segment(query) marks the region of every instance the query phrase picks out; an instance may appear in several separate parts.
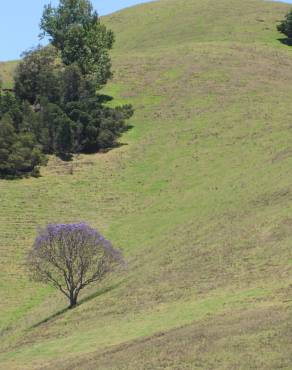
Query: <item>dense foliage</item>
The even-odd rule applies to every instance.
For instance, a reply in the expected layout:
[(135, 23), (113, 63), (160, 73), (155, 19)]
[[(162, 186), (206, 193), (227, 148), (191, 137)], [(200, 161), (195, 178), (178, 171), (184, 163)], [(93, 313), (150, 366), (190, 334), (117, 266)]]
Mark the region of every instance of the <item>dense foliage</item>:
[(84, 223), (77, 224), (52, 224), (40, 231), (30, 252), (28, 258), (28, 264), (31, 275), (34, 280), (49, 284), (58, 289), (69, 299), (70, 304), (69, 308), (76, 306), (79, 293), (81, 290), (90, 284), (102, 280), (116, 266), (124, 263), (123, 259), (119, 250), (114, 248), (111, 243), (107, 240), (97, 231)]
[(108, 52), (113, 46), (114, 38), (112, 31), (108, 31), (105, 26), (101, 24), (97, 13), (93, 9), (92, 4), (87, 0), (60, 0), (60, 4), (56, 9), (50, 5), (46, 6), (43, 15), (41, 22), (41, 27), (44, 36), (49, 36), (52, 45), (60, 50), (62, 60), (65, 65), (77, 64), (84, 75), (93, 74), (98, 85), (104, 85), (111, 76), (111, 64)]
[(284, 20), (277, 26), (278, 31), (282, 33), (287, 36), (288, 39), (291, 39), (292, 37), (292, 9), (286, 16)]
[(29, 118), (30, 107), (25, 104), (21, 106), (14, 96), (7, 93), (7, 94), (0, 96), (0, 177), (13, 178), (17, 176), (30, 175), (38, 176), (39, 172), (39, 166), (40, 166), (46, 163), (46, 159), (38, 143), (34, 134), (30, 129), (31, 121), (28, 125), (24, 117), (23, 112), (27, 110), (26, 120)]
[[(49, 37), (51, 41), (50, 45), (46, 47), (38, 47), (25, 53), (15, 73), (14, 95), (7, 93), (1, 95), (0, 106), (0, 176), (17, 176), (29, 173), (38, 173), (37, 167), (45, 162), (43, 154), (55, 154), (64, 159), (70, 158), (72, 154), (81, 152), (90, 153), (115, 146), (117, 139), (127, 127), (125, 121), (132, 116), (133, 112), (131, 105), (114, 108), (107, 107), (106, 103), (110, 98), (96, 92), (112, 77), (109, 53), (114, 41), (113, 33), (109, 31), (101, 23), (89, 0), (60, 0), (59, 6), (55, 8), (50, 5), (45, 7), (41, 23), (42, 34)], [(4, 134), (7, 130), (14, 133), (8, 136)]]

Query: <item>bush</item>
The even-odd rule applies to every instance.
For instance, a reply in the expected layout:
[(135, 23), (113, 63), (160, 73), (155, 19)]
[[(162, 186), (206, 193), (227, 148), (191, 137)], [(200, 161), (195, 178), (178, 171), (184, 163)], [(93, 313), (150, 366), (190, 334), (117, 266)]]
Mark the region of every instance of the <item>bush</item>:
[(36, 176), (39, 174), (38, 167), (46, 163), (46, 159), (37, 145), (32, 134), (28, 133), (16, 133), (12, 120), (9, 114), (5, 114), (0, 121), (0, 178), (12, 178), (30, 175)]
[(286, 16), (284, 20), (277, 26), (278, 31), (282, 33), (287, 36), (287, 38), (291, 39), (292, 37), (292, 9)]

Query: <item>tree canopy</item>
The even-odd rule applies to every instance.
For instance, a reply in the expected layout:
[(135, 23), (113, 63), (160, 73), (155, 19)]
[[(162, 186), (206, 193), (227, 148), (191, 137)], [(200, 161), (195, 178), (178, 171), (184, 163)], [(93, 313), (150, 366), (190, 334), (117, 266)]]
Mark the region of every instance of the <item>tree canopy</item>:
[[(4, 177), (8, 174), (17, 176), (32, 173), (34, 169), (44, 163), (44, 154), (55, 154), (64, 159), (69, 159), (73, 153), (91, 153), (114, 147), (119, 137), (127, 128), (126, 121), (133, 115), (133, 108), (129, 105), (112, 108), (105, 103), (112, 98), (97, 93), (112, 76), (109, 52), (113, 45), (114, 39), (114, 34), (103, 25), (89, 0), (61, 0), (57, 8), (50, 5), (45, 6), (41, 22), (42, 34), (48, 36), (50, 40), (49, 46), (45, 47), (38, 46), (24, 53), (23, 57), (16, 70), (14, 81), (14, 94), (0, 94), (0, 144), (6, 152), (5, 167), (3, 162), (0, 171), (0, 176)], [(8, 129), (14, 131), (12, 136), (17, 144), (10, 142), (4, 134)], [(12, 159), (12, 153), (18, 149), (18, 161)], [(18, 162), (17, 171), (14, 162)]]
[(53, 46), (60, 50), (62, 60), (65, 65), (70, 65), (76, 63), (79, 67), (83, 75), (93, 75), (98, 86), (104, 85), (112, 75), (111, 70), (111, 63), (108, 51), (112, 48), (114, 40), (114, 35), (112, 31), (108, 30), (101, 23), (97, 13), (89, 0), (61, 0), (58, 7), (46, 6), (44, 10), (41, 22), (42, 36), (48, 36)]
[(28, 175), (38, 176), (40, 166), (46, 164), (46, 159), (33, 133), (27, 128), (23, 119), (23, 113), (24, 107), (20, 107), (17, 101), (12, 94), (7, 93), (7, 94), (0, 96), (0, 178), (7, 178), (11, 179), (19, 176)]
[(69, 308), (75, 308), (80, 291), (90, 284), (101, 280), (118, 265), (124, 264), (122, 256), (119, 250), (114, 248), (111, 243), (107, 240), (97, 231), (85, 223), (80, 223), (76, 224), (51, 224), (39, 231), (38, 235), (28, 256), (28, 266), (32, 278), (37, 281), (49, 284), (62, 292), (68, 299), (70, 303)]

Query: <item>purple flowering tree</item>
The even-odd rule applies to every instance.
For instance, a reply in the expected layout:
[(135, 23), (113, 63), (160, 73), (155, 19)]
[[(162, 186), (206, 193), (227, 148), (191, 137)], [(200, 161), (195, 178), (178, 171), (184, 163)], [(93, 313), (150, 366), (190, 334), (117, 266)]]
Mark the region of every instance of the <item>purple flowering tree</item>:
[(92, 283), (100, 281), (117, 266), (124, 263), (121, 252), (113, 247), (111, 243), (107, 240), (97, 231), (85, 223), (80, 223), (76, 224), (50, 224), (46, 228), (41, 229), (28, 256), (28, 265), (31, 275), (34, 280), (49, 284), (60, 290), (69, 300), (70, 304), (69, 308), (76, 306), (79, 293), (82, 289)]

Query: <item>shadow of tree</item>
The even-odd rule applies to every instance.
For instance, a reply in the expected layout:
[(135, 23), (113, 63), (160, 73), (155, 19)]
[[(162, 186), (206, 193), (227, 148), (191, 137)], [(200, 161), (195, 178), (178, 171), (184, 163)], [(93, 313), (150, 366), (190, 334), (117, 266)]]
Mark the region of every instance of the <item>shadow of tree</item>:
[(292, 39), (290, 38), (279, 38), (278, 41), (279, 41), (283, 44), (288, 46), (292, 46)]
[(112, 101), (114, 98), (111, 96), (104, 94), (98, 94), (97, 97), (99, 102), (102, 104)]
[[(75, 308), (75, 309), (81, 305), (94, 299), (113, 290), (117, 288), (121, 285), (123, 281), (121, 281), (117, 283), (97, 290), (97, 291), (81, 299), (80, 299)], [(72, 308), (67, 307), (60, 310), (40, 321), (30, 327), (29, 329), (34, 329), (55, 319), (62, 315), (68, 311), (72, 311)]]
[(41, 325), (53, 320), (54, 319), (63, 314), (67, 311), (68, 311), (68, 309), (67, 307), (63, 309), (58, 311), (52, 315), (38, 322), (30, 327), (29, 329), (33, 329), (38, 327), (41, 326)]
[(55, 155), (60, 159), (65, 162), (71, 162), (73, 158), (73, 154), (71, 153), (60, 153)]
[[(127, 143), (122, 143), (118, 141), (117, 141), (112, 144), (112, 145), (105, 148), (101, 149), (98, 151), (86, 151), (78, 153), (77, 154), (83, 153), (84, 154), (107, 153), (115, 149), (128, 145)], [(72, 161), (74, 157), (73, 154), (70, 153), (66, 154), (61, 154), (63, 153), (55, 155), (64, 162), (70, 162)], [(126, 125), (125, 125), (120, 134), (125, 133), (133, 129), (134, 127), (134, 125), (128, 124)]]
[(100, 289), (93, 293), (79, 300), (79, 301), (76, 307), (80, 306), (80, 305), (92, 300), (113, 290), (117, 288), (121, 285), (123, 281), (121, 281), (117, 283), (104, 288)]

